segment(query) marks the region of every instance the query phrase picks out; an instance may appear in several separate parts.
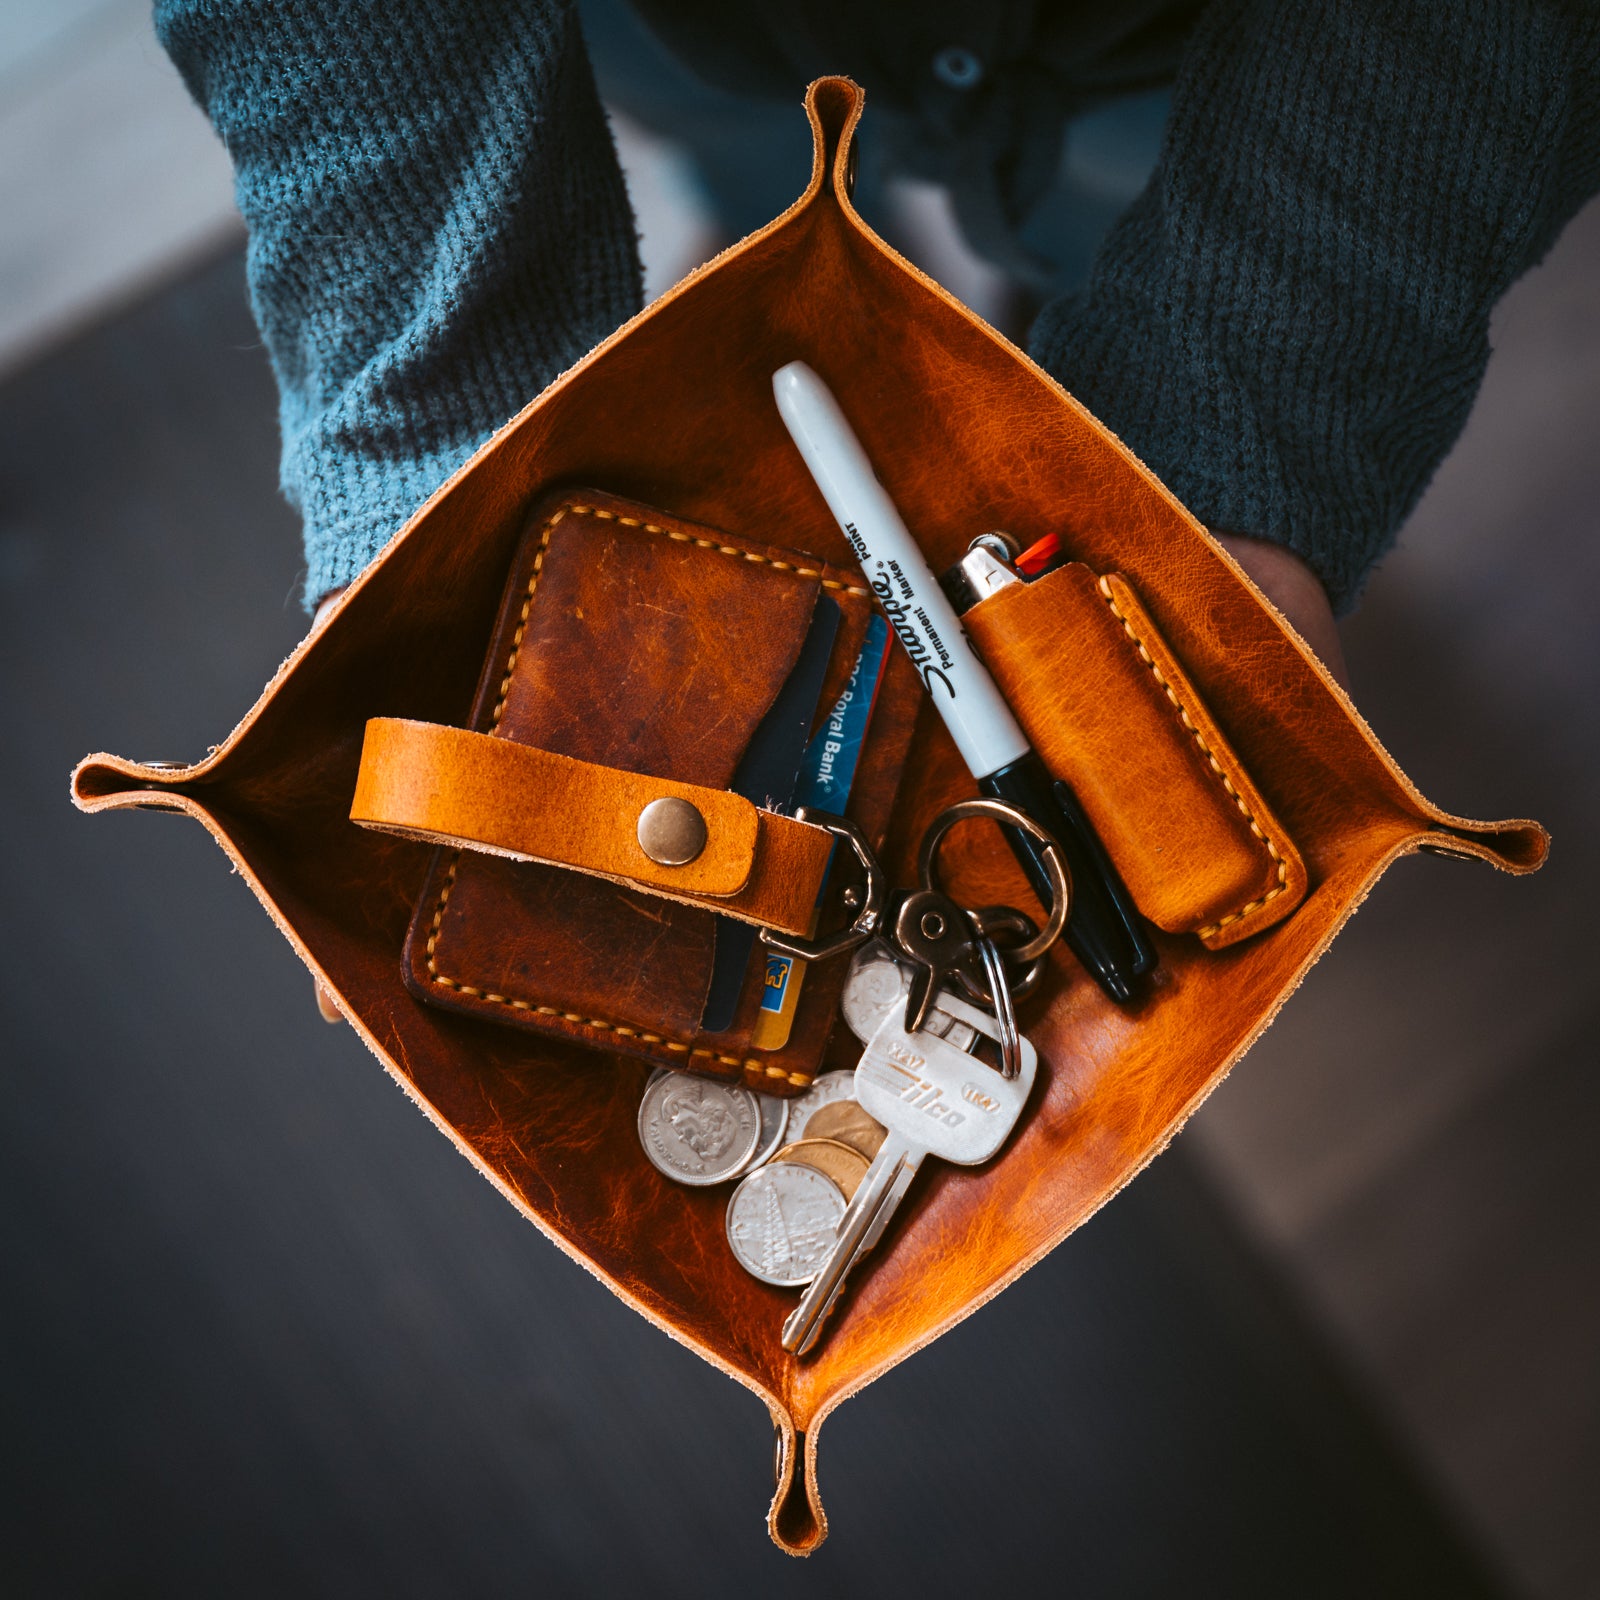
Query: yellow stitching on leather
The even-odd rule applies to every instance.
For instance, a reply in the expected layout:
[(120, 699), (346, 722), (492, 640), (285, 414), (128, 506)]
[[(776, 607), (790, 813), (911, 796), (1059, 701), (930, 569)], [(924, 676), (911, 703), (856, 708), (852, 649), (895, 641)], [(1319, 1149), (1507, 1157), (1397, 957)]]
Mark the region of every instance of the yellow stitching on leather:
[(715, 1060), (719, 1063), (781, 1080), (803, 1088), (813, 1082), (811, 1074), (787, 1072), (784, 1068), (752, 1058), (742, 1058), (716, 1053), (704, 1047), (695, 1048), (655, 1033), (540, 1004), (508, 997), (451, 979), (438, 972), (434, 956), (442, 916), (455, 880), (460, 854), (453, 862), (432, 923), (427, 948), (427, 964), (431, 981), (467, 996), (559, 1019), (580, 1026), (663, 1046), (671, 1052)]
[[(821, 577), (816, 569), (805, 569), (595, 507), (569, 504), (559, 507), (545, 522), (491, 720), (491, 732), (496, 731), (504, 711), (511, 679), (517, 661), (551, 533), (568, 514), (591, 516), (711, 549), (807, 577)], [(462, 853), (458, 851), (451, 865), (433, 917), (426, 947), (427, 967), (431, 981), (465, 995), (574, 1024), (665, 1047), (670, 1052), (710, 1058), (715, 1053), (648, 1032), (521, 999), (489, 993), (439, 974), (434, 958), (444, 912), (454, 884)], [(717, 1054), (717, 1062), (804, 1087), (813, 1082), (813, 1074), (793, 1072), (756, 1058), (741, 1058)], [(821, 586), (863, 597), (870, 591), (823, 578)]]
[(1102, 576), (1097, 579), (1098, 590), (1177, 713), (1184, 726), (1246, 821), (1252, 834), (1260, 840), (1276, 867), (1277, 885), (1265, 894), (1197, 931), (1197, 936), (1203, 939), (1212, 937), (1224, 928), (1262, 908), (1287, 890), (1287, 863), (1272, 840), (1262, 829), (1195, 724), (1183, 704), (1134, 630), (1130, 620), (1118, 606), (1107, 579)]
[(870, 595), (869, 589), (821, 577), (820, 570), (801, 567), (714, 541), (699, 538), (601, 508), (572, 504), (560, 509), (546, 526), (540, 552), (547, 543), (550, 528), (567, 513), (591, 516), (648, 532), (662, 534), (677, 542), (691, 542), (698, 548), (715, 550), (719, 553), (770, 566), (776, 570), (795, 572), (797, 576), (821, 578), (821, 587), (863, 597)]

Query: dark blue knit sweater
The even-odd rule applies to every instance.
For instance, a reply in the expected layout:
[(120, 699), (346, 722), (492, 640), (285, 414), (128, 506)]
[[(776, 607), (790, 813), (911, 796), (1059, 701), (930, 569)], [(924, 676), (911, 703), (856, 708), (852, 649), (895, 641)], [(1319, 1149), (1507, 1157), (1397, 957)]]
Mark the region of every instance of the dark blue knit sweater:
[[(1179, 63), (1162, 159), (1148, 187), (1108, 237), (1087, 290), (1049, 304), (1034, 329), (1032, 354), (1109, 425), (1211, 526), (1285, 543), (1320, 573), (1337, 608), (1347, 606), (1460, 431), (1485, 369), (1489, 310), (1600, 183), (1600, 19), (1579, 0), (1214, 0), (1200, 9)], [(156, 0), (158, 34), (231, 153), (249, 235), (250, 294), (280, 384), (284, 491), (304, 515), (309, 601), (356, 576), (429, 492), (524, 403), (640, 307), (634, 223), (571, 3), (541, 0)]]

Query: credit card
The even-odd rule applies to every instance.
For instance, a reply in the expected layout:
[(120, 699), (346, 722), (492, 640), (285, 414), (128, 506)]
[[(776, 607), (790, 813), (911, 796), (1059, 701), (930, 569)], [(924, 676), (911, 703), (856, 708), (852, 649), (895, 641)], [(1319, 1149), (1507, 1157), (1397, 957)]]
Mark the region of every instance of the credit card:
[[(756, 729), (728, 787), (760, 806), (791, 811), (808, 746), (807, 739), (816, 714), (840, 621), (839, 607), (826, 592), (820, 592), (796, 664)], [(731, 1027), (758, 934), (753, 925), (721, 916), (715, 922), (712, 976), (701, 1021), (702, 1032), (717, 1033)]]
[[(870, 616), (864, 642), (848, 682), (825, 723), (807, 746), (795, 792), (795, 803), (842, 814), (848, 800), (888, 656), (890, 636), (887, 620), (876, 609)], [(769, 1051), (780, 1049), (788, 1042), (808, 963), (767, 950), (763, 996), (752, 1038), (753, 1047)], [(819, 903), (828, 883), (825, 874)]]

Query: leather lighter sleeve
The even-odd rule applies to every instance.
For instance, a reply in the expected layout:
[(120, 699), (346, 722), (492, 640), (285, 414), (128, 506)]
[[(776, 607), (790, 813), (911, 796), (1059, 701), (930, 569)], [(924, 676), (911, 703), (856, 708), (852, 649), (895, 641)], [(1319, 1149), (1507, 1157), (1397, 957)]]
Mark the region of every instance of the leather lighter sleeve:
[(1075, 561), (1030, 584), (1007, 586), (966, 613), (963, 622), (1016, 712), (1031, 741), (1051, 770), (1071, 785), (1143, 914), (1167, 933), (1195, 933), (1211, 949), (1226, 947), (1284, 919), (1304, 897), (1308, 875), (1299, 853), (1131, 587), (1117, 574), (1101, 576)]

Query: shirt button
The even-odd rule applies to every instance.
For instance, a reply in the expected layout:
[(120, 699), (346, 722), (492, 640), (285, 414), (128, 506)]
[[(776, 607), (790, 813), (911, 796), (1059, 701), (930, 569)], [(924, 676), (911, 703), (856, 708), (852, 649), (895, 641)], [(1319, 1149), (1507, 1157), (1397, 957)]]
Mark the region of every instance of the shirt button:
[(977, 87), (984, 75), (984, 64), (978, 55), (967, 47), (952, 45), (939, 50), (932, 59), (932, 71), (936, 79), (949, 88), (965, 91)]

